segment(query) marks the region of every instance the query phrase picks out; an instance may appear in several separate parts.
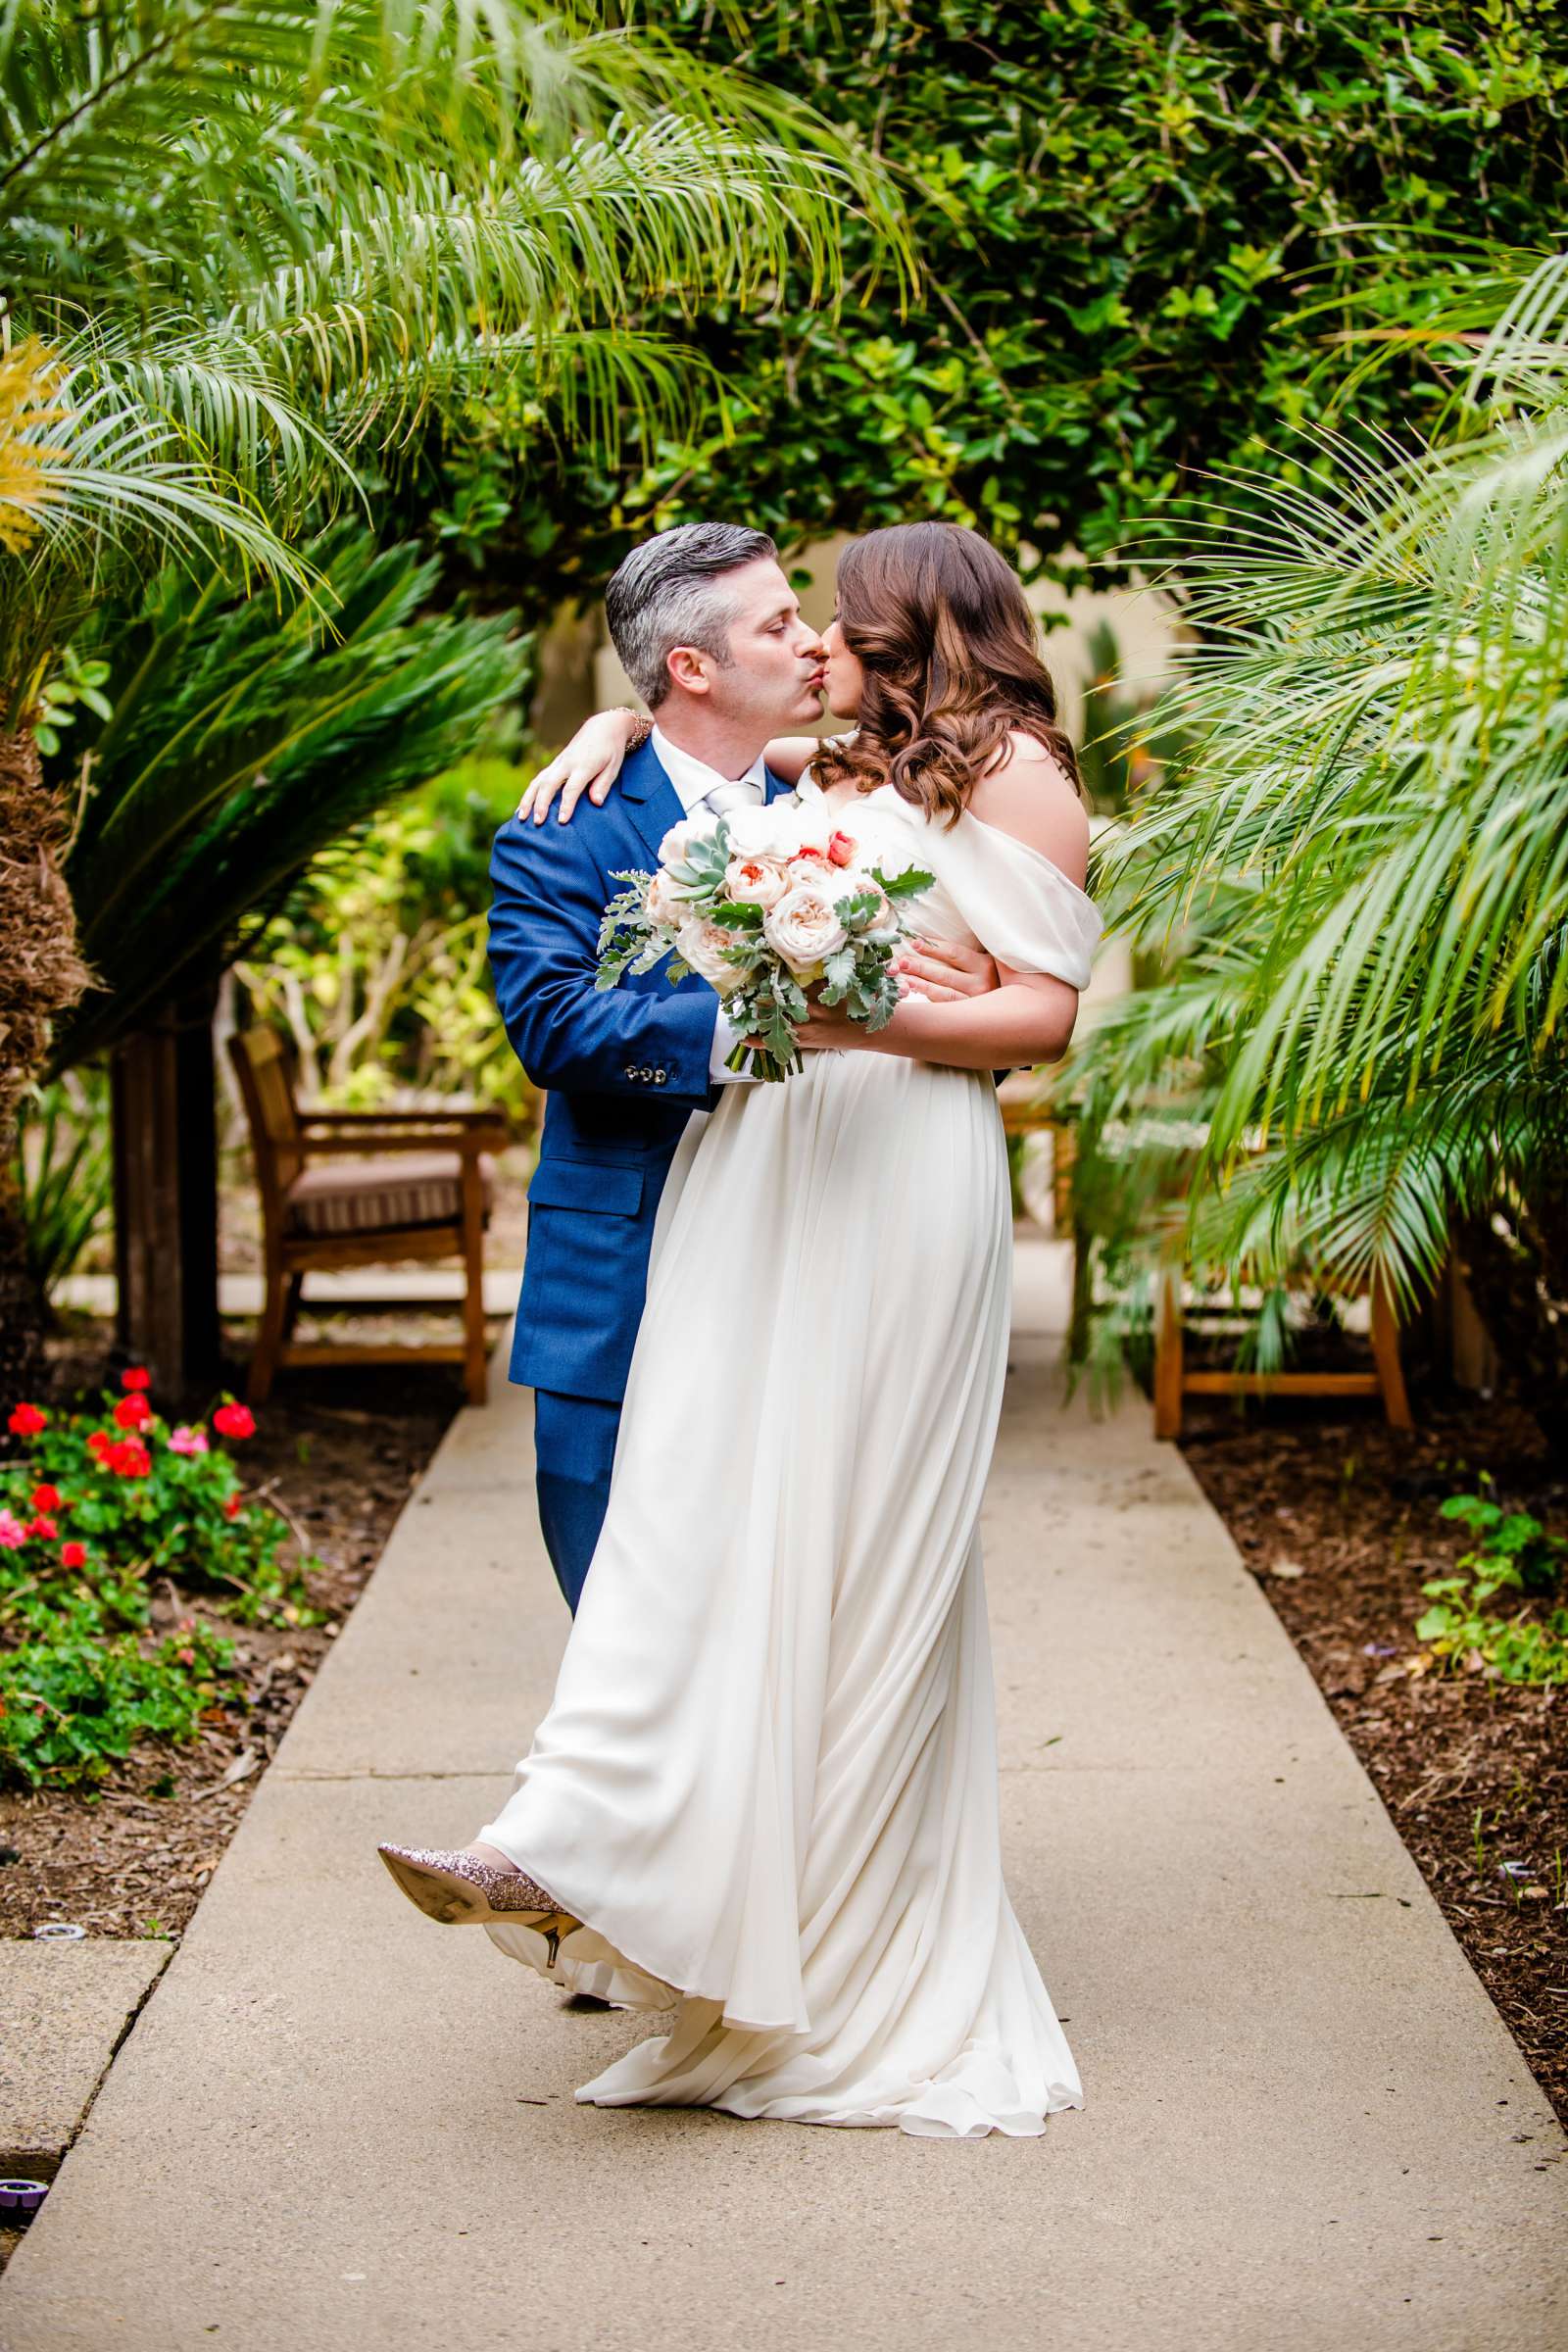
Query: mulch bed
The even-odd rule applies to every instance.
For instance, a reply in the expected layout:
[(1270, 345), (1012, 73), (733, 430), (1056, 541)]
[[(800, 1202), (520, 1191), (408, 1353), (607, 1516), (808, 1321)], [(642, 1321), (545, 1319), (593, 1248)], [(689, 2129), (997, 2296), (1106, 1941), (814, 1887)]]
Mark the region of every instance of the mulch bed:
[[(1416, 1404), (1421, 1426), (1412, 1437), (1391, 1434), (1368, 1408), (1277, 1402), (1239, 1415), (1227, 1402), (1194, 1403), (1182, 1441), (1186, 1456), (1311, 1671), (1460, 1942), (1560, 2117), (1568, 2124), (1568, 1689), (1513, 1687), (1478, 1673), (1411, 1672), (1423, 1580), (1446, 1573), (1471, 1539), (1438, 1510), (1490, 1471), (1498, 1501), (1528, 1510), (1559, 1534), (1568, 1534), (1568, 1479), (1550, 1464), (1533, 1420), (1513, 1402), (1468, 1398)], [(1502, 1862), (1527, 1865), (1525, 1876), (1503, 1873)]]
[[(288, 1629), (240, 1627), (166, 1582), (153, 1594), (155, 1631), (187, 1614), (232, 1635), (245, 1701), (214, 1713), (192, 1744), (146, 1742), (107, 1781), (95, 1802), (70, 1792), (0, 1790), (0, 1853), (13, 1848), (18, 1858), (0, 1867), (0, 1936), (26, 1936), (47, 1920), (74, 1922), (95, 1936), (177, 1936), (187, 1922), (307, 1688), (369, 1577), (396, 1518), (463, 1399), (460, 1374), (452, 1367), (368, 1367), (349, 1373), (295, 1371), (282, 1379), (242, 1457), (247, 1486), (268, 1488), (297, 1533), (285, 1555), (292, 1566), (308, 1550), (322, 1563), (306, 1578), (309, 1601), (329, 1613), (322, 1625)], [(105, 1327), (80, 1325), (53, 1353), (54, 1391), (60, 1402), (102, 1380), (109, 1339)]]

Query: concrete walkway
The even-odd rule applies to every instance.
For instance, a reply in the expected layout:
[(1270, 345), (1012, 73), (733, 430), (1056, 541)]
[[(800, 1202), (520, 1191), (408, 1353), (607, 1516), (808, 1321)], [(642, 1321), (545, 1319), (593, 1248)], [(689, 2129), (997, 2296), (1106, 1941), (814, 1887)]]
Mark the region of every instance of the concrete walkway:
[(1144, 1404), (1102, 1423), (1061, 1406), (1053, 1368), (1059, 1267), (1046, 1244), (1023, 1251), (1021, 1329), (989, 1508), (989, 1571), (1003, 1716), (1004, 1816), (1011, 1886), (1084, 2074), (1088, 2103), (1033, 2142), (957, 2145), (675, 2113), (578, 2109), (570, 2091), (648, 2029), (629, 2016), (577, 2012), (475, 1935), (435, 1930), (396, 1895), (372, 1850), (377, 1837), (456, 1844), (488, 1815), (549, 1690), (565, 1624), (532, 1522), (527, 1401), (497, 1384), (493, 1408), (459, 1419), (281, 1749), (173, 1960), (127, 2039), (41, 2215), (0, 2285), (0, 2340), (10, 2352), (323, 2352), (538, 2346), (659, 2352), (1050, 2346), (1053, 2352), (1556, 2352), (1568, 2339), (1568, 2163), (1548, 2109), (1297, 1655), (1174, 1449), (1153, 1446)]

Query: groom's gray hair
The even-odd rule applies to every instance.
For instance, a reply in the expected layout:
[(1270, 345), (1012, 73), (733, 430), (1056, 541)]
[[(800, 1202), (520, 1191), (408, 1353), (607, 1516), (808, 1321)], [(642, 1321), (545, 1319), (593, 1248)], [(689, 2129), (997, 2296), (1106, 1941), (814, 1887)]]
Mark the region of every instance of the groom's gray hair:
[(608, 625), (617, 655), (629, 680), (650, 710), (656, 710), (671, 690), (666, 657), (678, 646), (694, 646), (727, 667), (733, 662), (728, 638), (738, 608), (724, 584), (724, 575), (744, 565), (777, 556), (775, 541), (762, 531), (733, 524), (707, 521), (673, 527), (649, 538), (628, 554), (609, 581), (605, 598)]

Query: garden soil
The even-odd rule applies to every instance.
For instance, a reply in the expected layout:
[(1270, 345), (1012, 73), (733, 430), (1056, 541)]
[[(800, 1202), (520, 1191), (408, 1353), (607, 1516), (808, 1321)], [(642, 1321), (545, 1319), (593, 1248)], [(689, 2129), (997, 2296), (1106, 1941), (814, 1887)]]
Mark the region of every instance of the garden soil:
[[(151, 1594), (155, 1633), (189, 1615), (233, 1637), (244, 1699), (229, 1707), (214, 1707), (191, 1744), (144, 1741), (90, 1801), (73, 1792), (0, 1790), (0, 1936), (27, 1936), (49, 1920), (78, 1925), (93, 1936), (179, 1936), (219, 1861), (318, 1666), (366, 1585), (415, 1483), (463, 1401), (461, 1374), (451, 1366), (289, 1373), (258, 1416), (258, 1434), (234, 1451), (246, 1485), (281, 1508), (295, 1536), (281, 1556), (290, 1567), (308, 1550), (319, 1560), (305, 1578), (310, 1607), (327, 1612), (322, 1624), (280, 1628), (246, 1627), (223, 1618), (203, 1595), (162, 1579)], [(52, 1390), (58, 1402), (109, 1382), (107, 1327), (79, 1324), (52, 1351)], [(427, 1337), (407, 1317), (399, 1338)]]

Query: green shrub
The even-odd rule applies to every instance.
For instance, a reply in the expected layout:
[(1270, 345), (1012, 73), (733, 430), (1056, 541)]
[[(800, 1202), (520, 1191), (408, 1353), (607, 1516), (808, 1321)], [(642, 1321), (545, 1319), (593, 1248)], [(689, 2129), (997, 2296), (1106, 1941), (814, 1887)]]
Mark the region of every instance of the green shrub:
[(318, 1623), (321, 1613), (307, 1605), (302, 1578), (278, 1559), (286, 1524), (261, 1497), (248, 1493), (223, 1443), (242, 1444), (256, 1427), (249, 1409), (225, 1398), (207, 1422), (169, 1426), (146, 1399), (147, 1374), (132, 1368), (120, 1395), (102, 1392), (101, 1410), (55, 1413), (24, 1400), (12, 1408), (7, 1426), (25, 1451), (0, 1471), (0, 1781), (90, 1787), (143, 1738), (189, 1740), (203, 1711), (232, 1691), (233, 1642), (188, 1616), (174, 1634), (151, 1638), (149, 1585), (164, 1577), (204, 1592), (216, 1610), (241, 1623)]
[(0, 1776), (29, 1785), (82, 1786), (98, 1782), (142, 1740), (155, 1735), (182, 1742), (193, 1738), (201, 1712), (239, 1688), (228, 1677), (234, 1642), (188, 1620), (148, 1653), (129, 1632), (105, 1642), (93, 1623), (90, 1609), (78, 1606), (63, 1612), (53, 1636), (0, 1659)]
[[(1441, 1515), (1468, 1526), (1478, 1542), (1456, 1561), (1457, 1574), (1424, 1583), (1421, 1591), (1431, 1603), (1416, 1623), (1415, 1633), (1446, 1667), (1487, 1672), (1494, 1679), (1519, 1684), (1543, 1685), (1568, 1683), (1568, 1605), (1533, 1615), (1528, 1602), (1555, 1591), (1568, 1545), (1529, 1513), (1505, 1510), (1487, 1494), (1448, 1497)], [(1487, 1604), (1510, 1591), (1527, 1603), (1510, 1618), (1489, 1613)]]

